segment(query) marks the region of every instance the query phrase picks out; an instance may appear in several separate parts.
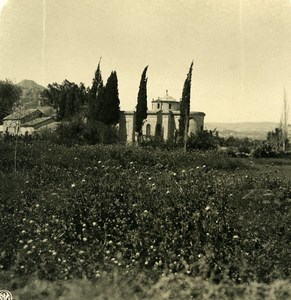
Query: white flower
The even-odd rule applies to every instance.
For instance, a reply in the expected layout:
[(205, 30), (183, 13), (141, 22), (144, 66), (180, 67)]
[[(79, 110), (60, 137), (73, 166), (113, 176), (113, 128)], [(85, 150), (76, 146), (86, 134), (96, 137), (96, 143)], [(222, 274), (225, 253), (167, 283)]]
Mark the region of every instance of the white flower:
[(74, 188), (76, 186), (74, 182), (72, 185), (71, 183), (71, 187)]

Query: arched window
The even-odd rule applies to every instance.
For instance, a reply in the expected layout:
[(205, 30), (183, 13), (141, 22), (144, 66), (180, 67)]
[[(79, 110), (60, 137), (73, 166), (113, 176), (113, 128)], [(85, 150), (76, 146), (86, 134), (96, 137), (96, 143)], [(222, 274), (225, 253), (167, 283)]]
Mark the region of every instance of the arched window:
[(148, 124), (146, 126), (146, 136), (150, 136), (151, 134), (151, 126), (152, 125)]

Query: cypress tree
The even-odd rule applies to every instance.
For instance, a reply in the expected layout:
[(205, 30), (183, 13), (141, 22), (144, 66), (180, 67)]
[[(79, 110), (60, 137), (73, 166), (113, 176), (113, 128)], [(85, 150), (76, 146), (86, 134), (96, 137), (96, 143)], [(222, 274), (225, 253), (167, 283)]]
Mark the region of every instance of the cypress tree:
[(135, 127), (135, 131), (138, 135), (138, 142), (140, 142), (140, 139), (142, 135), (142, 129), (143, 123), (147, 116), (147, 79), (146, 74), (148, 67), (149, 66), (146, 66), (141, 76), (138, 95), (137, 99), (136, 112)]
[(117, 75), (115, 71), (113, 71), (109, 77), (106, 84), (104, 91), (104, 99), (100, 114), (100, 121), (106, 125), (113, 125), (118, 123), (119, 121), (120, 107), (120, 103), (118, 89), (118, 82)]
[(193, 60), (190, 66), (190, 67), (190, 68), (184, 83), (181, 102), (180, 107), (179, 129), (179, 134), (180, 138), (184, 143), (184, 150), (186, 151), (188, 132), (189, 124), (190, 104), (191, 84), (192, 74), (193, 64)]
[(91, 122), (98, 121), (100, 120), (100, 114), (102, 107), (103, 104), (104, 90), (103, 82), (101, 74), (100, 66), (100, 62), (99, 60), (98, 66), (93, 79), (92, 86), (90, 90), (90, 94), (88, 104), (88, 115)]

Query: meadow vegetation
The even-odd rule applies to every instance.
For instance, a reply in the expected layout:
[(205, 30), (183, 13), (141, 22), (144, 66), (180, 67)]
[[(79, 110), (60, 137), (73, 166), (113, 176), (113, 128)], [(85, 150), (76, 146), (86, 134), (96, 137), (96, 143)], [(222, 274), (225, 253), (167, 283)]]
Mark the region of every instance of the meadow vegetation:
[(40, 140), (34, 141), (19, 140), (16, 173), (14, 169), (14, 154), (15, 140), (0, 142), (0, 185), (1, 189), (0, 200), (0, 277), (1, 289), (6, 288), (13, 292), (18, 299), (78, 299), (82, 296), (87, 299), (291, 299), (290, 281), (291, 263), (290, 248), (291, 232), (291, 187), (288, 181), (279, 174), (278, 167), (267, 167), (258, 160), (247, 158), (232, 158), (215, 150), (206, 152), (192, 151), (185, 153), (178, 149), (169, 150), (156, 148), (115, 145), (79, 145), (70, 147)]

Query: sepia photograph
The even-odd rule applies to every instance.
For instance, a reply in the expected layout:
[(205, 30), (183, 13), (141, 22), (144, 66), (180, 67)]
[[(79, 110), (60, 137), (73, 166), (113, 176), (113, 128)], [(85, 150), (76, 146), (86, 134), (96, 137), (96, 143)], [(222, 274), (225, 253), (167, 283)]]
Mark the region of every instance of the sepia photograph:
[(291, 300), (291, 124), (289, 100), (291, 96), (291, 0), (0, 0), (0, 300), (106, 300), (209, 300)]

